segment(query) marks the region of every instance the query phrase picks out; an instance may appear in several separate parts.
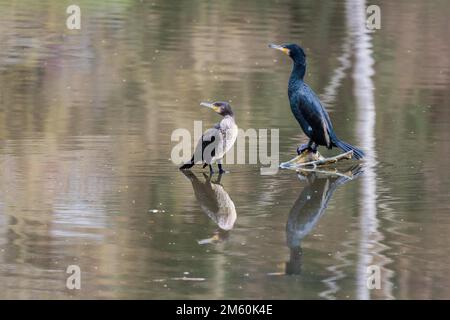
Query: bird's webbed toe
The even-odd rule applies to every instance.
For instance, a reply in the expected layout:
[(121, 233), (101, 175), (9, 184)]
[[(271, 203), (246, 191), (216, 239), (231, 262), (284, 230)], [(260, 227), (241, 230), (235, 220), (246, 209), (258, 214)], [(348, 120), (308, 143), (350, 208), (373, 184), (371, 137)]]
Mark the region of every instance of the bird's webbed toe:
[(306, 150), (310, 148), (310, 146), (307, 142), (306, 144), (302, 144), (299, 146), (298, 146), (297, 150), (297, 154), (299, 155), (305, 151)]

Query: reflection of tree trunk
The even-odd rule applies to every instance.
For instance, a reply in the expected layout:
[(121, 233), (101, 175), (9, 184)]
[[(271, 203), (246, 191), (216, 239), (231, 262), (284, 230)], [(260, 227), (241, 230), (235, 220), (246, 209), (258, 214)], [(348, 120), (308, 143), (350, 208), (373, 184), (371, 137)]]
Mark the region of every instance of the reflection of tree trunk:
[(324, 89), (324, 92), (320, 96), (321, 102), (324, 104), (328, 111), (330, 111), (334, 108), (331, 107), (336, 97), (337, 91), (342, 83), (342, 80), (345, 78), (346, 72), (345, 72), (351, 65), (350, 59), (351, 55), (351, 38), (348, 34), (343, 43), (342, 48), (342, 53), (337, 59), (340, 63), (339, 67), (334, 70), (332, 75), (328, 84)]
[[(357, 134), (360, 140), (360, 144), (367, 152), (367, 163), (361, 185), (360, 225), (361, 235), (359, 249), (359, 259), (357, 267), (357, 299), (370, 299), (371, 293), (367, 287), (367, 267), (373, 264), (382, 267), (389, 262), (388, 258), (381, 254), (383, 248), (380, 242), (384, 238), (378, 229), (379, 223), (377, 216), (376, 189), (377, 176), (376, 175), (375, 126), (376, 115), (373, 91), (373, 82), (371, 78), (374, 73), (371, 45), (371, 37), (366, 26), (366, 5), (364, 0), (347, 0), (347, 7), (348, 27), (354, 44), (355, 62), (353, 75), (354, 83), (354, 94), (356, 99), (357, 113)], [(388, 270), (382, 268), (381, 272), (382, 280), (383, 298), (391, 298), (392, 286), (389, 281)]]
[[(361, 185), (361, 202), (360, 225), (361, 235), (359, 239), (359, 259), (357, 265), (357, 299), (370, 299), (370, 292), (366, 285), (367, 275), (366, 270), (369, 265), (373, 264), (383, 267), (391, 261), (380, 252), (384, 249), (380, 243), (384, 238), (378, 229), (376, 194), (376, 175), (375, 166), (377, 165), (375, 147), (375, 125), (376, 115), (373, 92), (373, 83), (371, 78), (374, 73), (371, 46), (371, 38), (366, 27), (366, 5), (365, 0), (347, 0), (346, 5), (347, 37), (342, 45), (343, 52), (339, 59), (341, 64), (334, 72), (329, 84), (321, 97), (325, 104), (332, 103), (342, 80), (345, 76), (345, 72), (350, 66), (351, 49), (354, 48), (355, 64), (353, 69), (354, 91), (358, 113), (357, 134), (360, 140), (359, 144), (366, 150), (367, 162)], [(334, 274), (325, 280), (329, 290), (322, 292), (320, 296), (332, 300), (339, 289), (337, 281), (346, 276), (342, 269), (349, 264), (349, 260), (346, 256), (352, 250), (345, 250), (338, 258), (343, 264), (333, 266), (327, 269)], [(390, 281), (393, 272), (385, 268), (381, 268), (383, 298), (392, 298), (392, 285)], [(347, 240), (345, 247), (351, 249), (351, 246)]]

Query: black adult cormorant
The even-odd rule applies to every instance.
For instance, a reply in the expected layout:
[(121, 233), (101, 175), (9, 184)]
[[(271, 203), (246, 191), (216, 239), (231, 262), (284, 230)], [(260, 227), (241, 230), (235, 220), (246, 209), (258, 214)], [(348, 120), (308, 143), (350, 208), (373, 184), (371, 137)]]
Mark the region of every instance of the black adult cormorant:
[(329, 150), (333, 147), (337, 147), (343, 150), (344, 152), (353, 151), (353, 158), (360, 159), (364, 157), (363, 151), (339, 139), (334, 132), (329, 116), (314, 91), (304, 82), (304, 78), (306, 70), (306, 56), (303, 49), (299, 46), (295, 44), (275, 45), (271, 43), (268, 47), (279, 50), (291, 57), (294, 63), (293, 69), (289, 81), (288, 92), (291, 109), (305, 134), (309, 137), (309, 142), (296, 148), (298, 155), (306, 149), (316, 152), (319, 145), (326, 146)]
[(180, 170), (189, 169), (197, 163), (203, 163), (203, 168), (209, 165), (210, 172), (213, 173), (212, 163), (217, 162), (220, 174), (225, 172), (222, 167), (222, 159), (226, 152), (231, 149), (235, 142), (238, 134), (238, 129), (234, 119), (234, 114), (229, 103), (220, 101), (212, 103), (202, 102), (201, 105), (210, 108), (222, 116), (222, 120), (211, 128), (205, 131), (197, 145), (194, 154), (189, 162), (180, 167)]

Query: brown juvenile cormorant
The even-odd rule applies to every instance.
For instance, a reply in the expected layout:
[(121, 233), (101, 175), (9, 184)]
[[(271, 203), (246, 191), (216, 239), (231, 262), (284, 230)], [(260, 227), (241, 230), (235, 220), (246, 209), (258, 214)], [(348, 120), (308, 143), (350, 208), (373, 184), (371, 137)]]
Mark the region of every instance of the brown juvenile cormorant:
[(294, 115), (304, 132), (309, 137), (309, 142), (298, 147), (297, 150), (298, 155), (306, 149), (316, 152), (319, 145), (326, 146), (329, 150), (336, 146), (345, 152), (352, 151), (354, 159), (360, 159), (364, 157), (363, 151), (339, 139), (334, 132), (329, 116), (319, 99), (312, 89), (304, 82), (304, 78), (306, 70), (306, 56), (303, 49), (299, 46), (295, 44), (275, 45), (271, 43), (268, 47), (279, 50), (291, 57), (294, 63), (293, 69), (289, 79), (288, 92), (291, 109)]
[(225, 172), (222, 167), (222, 159), (226, 152), (231, 149), (235, 142), (238, 134), (238, 129), (234, 118), (234, 114), (229, 103), (220, 101), (212, 103), (202, 102), (201, 105), (210, 108), (223, 117), (222, 120), (211, 128), (204, 132), (196, 147), (194, 154), (189, 162), (180, 167), (181, 170), (189, 169), (197, 163), (203, 163), (203, 168), (209, 165), (210, 172), (213, 173), (212, 163), (217, 162), (220, 174)]

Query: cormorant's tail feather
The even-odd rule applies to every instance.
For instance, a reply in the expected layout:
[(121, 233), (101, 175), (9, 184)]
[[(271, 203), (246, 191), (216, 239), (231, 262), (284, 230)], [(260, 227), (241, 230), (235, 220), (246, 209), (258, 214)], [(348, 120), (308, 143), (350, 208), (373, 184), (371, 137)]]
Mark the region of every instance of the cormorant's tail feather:
[(195, 162), (194, 164), (194, 157), (192, 157), (192, 159), (188, 162), (183, 165), (178, 169), (182, 170), (189, 169), (194, 166)]
[(343, 141), (336, 139), (333, 143), (334, 145), (344, 151), (344, 152), (353, 151), (353, 157), (358, 160), (362, 159), (365, 155), (363, 151)]

